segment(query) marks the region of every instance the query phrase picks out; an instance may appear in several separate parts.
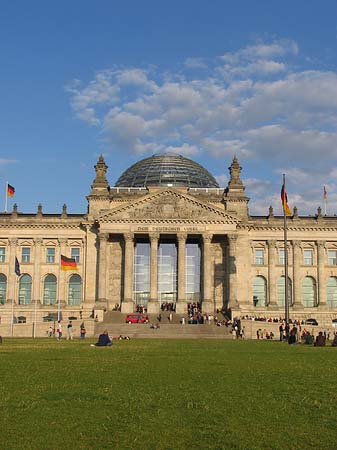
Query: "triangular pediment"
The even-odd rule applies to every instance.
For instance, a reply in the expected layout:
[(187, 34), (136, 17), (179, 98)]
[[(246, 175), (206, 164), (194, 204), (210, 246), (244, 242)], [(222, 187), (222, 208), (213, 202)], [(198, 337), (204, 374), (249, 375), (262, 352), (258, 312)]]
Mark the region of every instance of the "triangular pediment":
[(239, 223), (239, 219), (212, 205), (199, 201), (192, 197), (177, 191), (168, 189), (166, 190), (145, 196), (138, 200), (125, 204), (110, 211), (105, 211), (96, 219), (100, 222), (118, 222), (123, 221), (135, 223), (140, 223), (156, 221), (161, 221), (175, 223), (179, 222), (184, 223), (223, 223), (235, 225)]

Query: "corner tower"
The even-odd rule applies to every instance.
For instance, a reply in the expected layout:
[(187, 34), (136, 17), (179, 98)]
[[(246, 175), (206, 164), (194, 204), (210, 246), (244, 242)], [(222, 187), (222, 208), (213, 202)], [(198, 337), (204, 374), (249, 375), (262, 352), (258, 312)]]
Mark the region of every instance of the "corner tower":
[(95, 214), (101, 210), (109, 208), (109, 185), (106, 176), (107, 171), (108, 167), (105, 162), (103, 155), (100, 155), (97, 164), (93, 167), (95, 167), (96, 175), (92, 185), (91, 186), (92, 190), (87, 198), (89, 204), (88, 209), (89, 214)]
[(234, 156), (231, 166), (228, 168), (230, 173), (230, 179), (228, 183), (227, 187), (224, 192), (224, 200), (225, 210), (229, 212), (237, 215), (243, 219), (247, 219), (249, 214), (248, 210), (248, 206), (249, 198), (245, 194), (245, 187), (240, 177), (241, 171), (242, 169), (239, 164), (236, 156)]

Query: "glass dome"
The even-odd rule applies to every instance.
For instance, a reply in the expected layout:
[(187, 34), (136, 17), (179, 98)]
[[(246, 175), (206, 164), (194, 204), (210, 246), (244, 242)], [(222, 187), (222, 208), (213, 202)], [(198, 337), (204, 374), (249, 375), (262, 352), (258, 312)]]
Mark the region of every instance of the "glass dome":
[(204, 168), (199, 164), (187, 158), (177, 154), (164, 153), (157, 154), (139, 161), (128, 168), (120, 177), (116, 182), (115, 187), (136, 187), (159, 186), (186, 186), (192, 188), (220, 188), (214, 177)]

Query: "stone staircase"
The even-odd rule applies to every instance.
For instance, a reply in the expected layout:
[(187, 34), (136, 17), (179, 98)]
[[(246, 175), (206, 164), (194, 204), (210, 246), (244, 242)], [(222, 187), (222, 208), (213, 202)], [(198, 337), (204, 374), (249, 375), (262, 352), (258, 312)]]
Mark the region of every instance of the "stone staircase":
[[(148, 314), (149, 324), (129, 324), (125, 323), (125, 314), (113, 311), (114, 312), (107, 312), (104, 316), (104, 321), (96, 323), (94, 333), (97, 336), (107, 328), (109, 334), (116, 338), (120, 335), (124, 336), (128, 336), (133, 339), (135, 338), (150, 339), (156, 338), (163, 339), (231, 339), (231, 327), (219, 327), (214, 324), (187, 324), (188, 315), (179, 315), (172, 312), (172, 321), (168, 321), (169, 312), (161, 312), (162, 319), (159, 324), (161, 328), (155, 329), (151, 328), (151, 324), (158, 324), (157, 315)], [(185, 326), (180, 323), (181, 317), (185, 317)]]

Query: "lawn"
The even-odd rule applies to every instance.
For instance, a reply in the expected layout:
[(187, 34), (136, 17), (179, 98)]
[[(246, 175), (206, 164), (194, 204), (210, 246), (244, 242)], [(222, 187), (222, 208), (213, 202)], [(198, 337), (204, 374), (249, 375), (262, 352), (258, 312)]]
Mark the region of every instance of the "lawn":
[(110, 348), (90, 347), (91, 340), (58, 342), (46, 339), (5, 339), (0, 348), (0, 378), (1, 382), (0, 411), (1, 449), (59, 450), (104, 449), (132, 450), (229, 449), (301, 449), (330, 450), (337, 449), (336, 413), (337, 409), (337, 348), (318, 348), (267, 341), (181, 340), (146, 340), (118, 341)]

